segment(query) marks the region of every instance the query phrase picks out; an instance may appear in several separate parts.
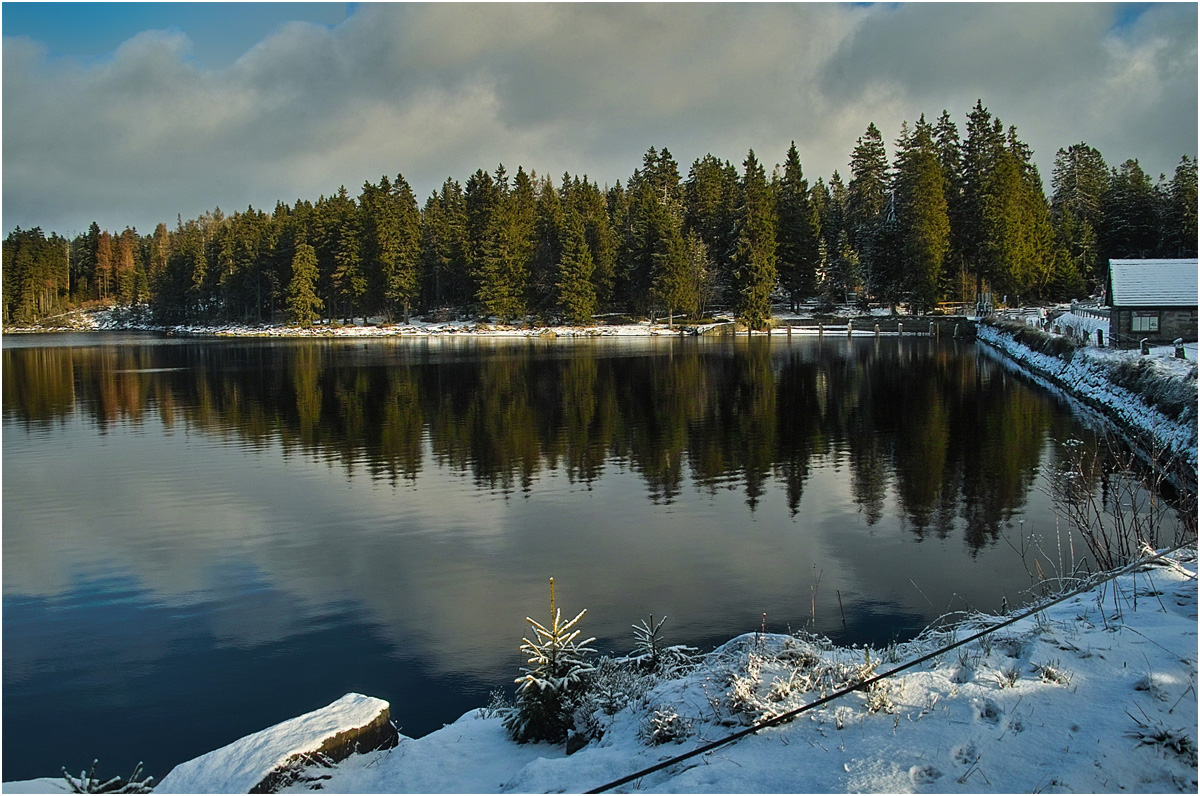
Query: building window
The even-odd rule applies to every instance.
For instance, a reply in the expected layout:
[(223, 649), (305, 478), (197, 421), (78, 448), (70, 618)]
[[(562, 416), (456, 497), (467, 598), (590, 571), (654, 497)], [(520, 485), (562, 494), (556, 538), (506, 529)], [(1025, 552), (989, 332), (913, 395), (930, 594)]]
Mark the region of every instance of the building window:
[(1159, 332), (1159, 316), (1158, 312), (1152, 311), (1134, 311), (1132, 314), (1132, 326), (1131, 331), (1136, 332)]

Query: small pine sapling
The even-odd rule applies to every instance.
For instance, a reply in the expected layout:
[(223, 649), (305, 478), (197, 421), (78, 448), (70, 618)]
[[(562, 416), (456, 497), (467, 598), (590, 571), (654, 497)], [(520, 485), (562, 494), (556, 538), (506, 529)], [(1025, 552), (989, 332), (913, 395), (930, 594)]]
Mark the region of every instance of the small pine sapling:
[(588, 675), (595, 670), (585, 658), (596, 650), (586, 646), (596, 639), (578, 640), (581, 631), (574, 628), (586, 613), (586, 608), (569, 621), (563, 621), (561, 612), (555, 607), (553, 578), (551, 581), (551, 622), (547, 626), (527, 617), (535, 639), (524, 638), (520, 649), (527, 654), (530, 666), (522, 668), (523, 674), (515, 681), (518, 686), (513, 710), (504, 718), (504, 725), (513, 739), (519, 743), (542, 741), (562, 743), (573, 726), (574, 703), (585, 688)]
[(662, 644), (662, 639), (659, 633), (667, 618), (665, 615), (655, 624), (652, 613), (648, 621), (642, 620), (640, 624), (632, 626), (636, 637), (635, 650), (636, 657), (642, 661), (648, 660), (650, 669), (655, 671), (661, 662)]

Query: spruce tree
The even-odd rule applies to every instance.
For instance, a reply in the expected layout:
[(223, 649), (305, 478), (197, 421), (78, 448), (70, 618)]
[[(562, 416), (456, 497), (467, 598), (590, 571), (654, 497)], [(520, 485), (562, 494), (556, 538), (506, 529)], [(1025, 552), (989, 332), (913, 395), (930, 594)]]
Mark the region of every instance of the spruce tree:
[(1105, 259), (1120, 258), (1142, 258), (1155, 256), (1159, 247), (1159, 203), (1151, 178), (1145, 173), (1136, 159), (1128, 159), (1117, 169), (1112, 170), (1109, 189), (1104, 202), (1105, 209), (1104, 228)]
[(573, 202), (582, 216), (588, 246), (594, 265), (592, 279), (598, 309), (610, 306), (615, 287), (618, 240), (610, 221), (604, 194), (596, 184), (589, 182), (585, 174), (581, 185), (573, 191)]
[(421, 269), (424, 277), (423, 306), (438, 308), (449, 306), (464, 307), (470, 300), (472, 292), (467, 264), (467, 211), (462, 187), (455, 181), (447, 178), (440, 192), (433, 193), (426, 202), (421, 219)]
[(875, 235), (884, 218), (884, 211), (887, 204), (887, 164), (886, 149), (880, 132), (874, 123), (870, 123), (864, 135), (858, 139), (851, 157), (851, 179), (847, 187), (846, 218), (846, 227), (851, 244), (856, 251), (865, 273), (864, 278), (868, 285), (872, 285), (873, 254), (872, 249)]
[(978, 99), (977, 104), (967, 116), (967, 136), (962, 145), (962, 196), (960, 212), (957, 216), (959, 227), (954, 236), (958, 251), (963, 258), (968, 271), (976, 278), (976, 294), (981, 293), (995, 266), (988, 253), (990, 244), (986, 237), (984, 218), (985, 204), (995, 205), (998, 199), (987, 196), (988, 182), (1004, 149), (1003, 129), (998, 119), (994, 119)]
[(569, 621), (564, 621), (554, 599), (554, 582), (551, 578), (551, 621), (544, 625), (527, 617), (533, 639), (525, 637), (520, 649), (529, 657), (517, 682), (516, 707), (504, 718), (504, 725), (513, 739), (519, 743), (543, 741), (557, 743), (563, 742), (574, 725), (573, 714), (574, 702), (586, 684), (586, 677), (594, 671), (586, 657), (595, 651), (588, 646), (596, 639), (578, 640), (582, 632), (575, 628), (586, 613), (586, 608)]
[(932, 129), (921, 116), (912, 135), (898, 142), (895, 179), (893, 187), (895, 215), (900, 227), (900, 258), (902, 274), (891, 282), (892, 288), (901, 287), (910, 294), (916, 313), (933, 309), (940, 295), (942, 269), (949, 246), (950, 228), (942, 166), (938, 159)]
[(337, 206), (339, 212), (336, 220), (335, 245), (333, 256), (334, 269), (331, 275), (331, 282), (339, 303), (342, 317), (349, 321), (362, 310), (367, 292), (367, 278), (363, 267), (362, 248), (363, 215), (353, 199), (348, 198), (344, 185), (339, 191)]
[(1160, 236), (1162, 243), (1162, 254), (1172, 258), (1196, 258), (1197, 251), (1197, 164), (1194, 159), (1184, 156), (1177, 167), (1167, 189), (1164, 206), (1161, 216), (1163, 228)]
[(560, 264), (562, 260), (564, 246), (566, 219), (560, 195), (549, 178), (543, 178), (540, 182), (536, 206), (535, 241), (529, 283), (531, 309), (539, 313), (548, 313), (559, 305)]
[(734, 223), (739, 193), (739, 176), (735, 167), (727, 161), (721, 161), (709, 154), (693, 163), (684, 187), (684, 226), (686, 231), (697, 233), (704, 245), (713, 271), (708, 280), (721, 295), (728, 295), (732, 280), (732, 257), (735, 245)]
[(465, 216), (465, 234), (464, 259), (469, 278), (471, 298), (483, 304), (491, 301), (490, 291), (497, 278), (488, 276), (489, 262), (487, 258), (492, 257), (491, 265), (495, 264), (495, 250), (500, 244), (496, 239), (502, 224), (492, 218), (500, 212), (501, 193), (490, 175), (478, 169), (467, 181), (464, 192)]
[(742, 200), (737, 212), (737, 239), (733, 261), (734, 312), (739, 321), (752, 329), (761, 329), (767, 325), (771, 316), (771, 295), (777, 281), (776, 251), (776, 215), (773, 199), (762, 167), (751, 149), (744, 163), (745, 170), (742, 185)]
[(652, 313), (660, 302), (670, 299), (659, 291), (661, 287), (675, 282), (674, 272), (683, 268), (682, 237), (682, 207), (676, 199), (677, 190), (671, 181), (678, 177), (672, 168), (661, 169), (656, 151), (652, 147), (645, 158), (651, 170), (648, 174), (636, 170), (630, 180), (623, 246), (623, 275), (631, 308), (640, 313)]
[(315, 288), (318, 273), (316, 252), (312, 246), (305, 243), (296, 246), (291, 268), (292, 272), (287, 294), (287, 312), (290, 321), (301, 326), (311, 326), (317, 321), (323, 303), (316, 293)]
[(594, 262), (587, 243), (586, 230), (581, 215), (573, 207), (566, 215), (564, 226), (564, 240), (558, 271), (557, 293), (561, 312), (565, 321), (577, 325), (589, 324), (596, 311), (595, 287), (592, 281)]
[(950, 229), (949, 243), (944, 266), (941, 293), (959, 301), (965, 301), (969, 299), (966, 244), (963, 238), (964, 200), (963, 195), (962, 146), (957, 127), (947, 111), (943, 110), (934, 128), (933, 135), (938, 161), (941, 167)]
[(1106, 273), (1107, 263), (1102, 261), (1101, 230), (1103, 223), (1103, 201), (1108, 188), (1109, 176), (1108, 168), (1099, 152), (1082, 142), (1056, 152), (1052, 175), (1052, 189), (1051, 210), (1058, 243), (1077, 271), (1092, 285), (1098, 284)]
[(360, 201), (364, 218), (364, 258), (376, 300), (383, 308), (390, 319), (396, 309), (400, 309), (404, 323), (408, 323), (411, 307), (418, 300), (420, 286), (421, 248), (420, 214), (411, 187), (399, 173), (393, 183), (383, 176), (377, 189), (367, 183)]
[(696, 280), (688, 269), (692, 264), (680, 226), (672, 222), (664, 210), (655, 216), (656, 221), (664, 225), (658, 230), (653, 255), (653, 278), (652, 289), (655, 305), (665, 310), (669, 327), (673, 326), (674, 316), (677, 311), (689, 314), (694, 313), (696, 308)]
[(799, 301), (812, 295), (816, 289), (817, 269), (819, 254), (817, 221), (810, 202), (808, 184), (804, 176), (794, 140), (787, 153), (782, 174), (776, 187), (777, 229), (777, 264), (781, 285), (789, 294), (793, 312), (797, 311)]
[(536, 201), (531, 177), (519, 168), (511, 191), (507, 189), (507, 181), (502, 164), (497, 170), (496, 184), (500, 189), (499, 199), (488, 218), (478, 271), (478, 299), (485, 314), (498, 317), (507, 323), (522, 316), (527, 312), (526, 296), (530, 269), (535, 247), (536, 217)]

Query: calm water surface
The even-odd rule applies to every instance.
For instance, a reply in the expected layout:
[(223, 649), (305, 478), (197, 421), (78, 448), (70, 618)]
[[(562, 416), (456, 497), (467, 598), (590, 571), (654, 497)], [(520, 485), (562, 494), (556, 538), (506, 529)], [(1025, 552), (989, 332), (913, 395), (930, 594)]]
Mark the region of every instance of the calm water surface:
[(521, 340), (195, 341), (132, 335), (76, 335), (3, 338), (3, 780), (82, 769), (98, 756), (101, 774), (126, 774), (139, 759), (159, 779), (175, 764), (356, 690), (387, 699), (404, 734), (423, 735), (482, 703), (516, 677), (525, 616), (545, 617), (551, 575), (563, 610), (589, 609), (585, 627), (602, 651), (629, 652), (634, 621), (666, 614), (666, 640), (706, 648), (758, 627), (765, 611), (769, 630), (813, 628), (845, 644), (905, 639), (946, 612), (1019, 603), (1032, 582), (1017, 550), (1041, 540), (1043, 571), (1083, 555), (1059, 537), (1045, 481), (1072, 439), (1092, 439), (1071, 413), (968, 344), (922, 339)]

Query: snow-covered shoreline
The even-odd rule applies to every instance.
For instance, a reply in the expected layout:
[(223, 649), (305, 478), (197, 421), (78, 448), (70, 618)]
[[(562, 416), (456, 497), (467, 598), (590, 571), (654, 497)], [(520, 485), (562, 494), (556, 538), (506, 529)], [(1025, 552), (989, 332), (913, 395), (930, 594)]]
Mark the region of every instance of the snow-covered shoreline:
[[(1197, 788), (1197, 594), (1194, 546), (1098, 586), (883, 681), (886, 686), (846, 695), (788, 723), (767, 729), (630, 783), (615, 792), (1195, 792)], [(315, 781), (328, 793), (445, 792), (451, 793), (584, 792), (729, 735), (764, 716), (779, 715), (836, 689), (839, 682), (869, 670), (883, 672), (1000, 622), (1001, 618), (976, 615), (888, 649), (841, 648), (810, 635), (745, 634), (670, 674), (625, 680), (620, 698), (588, 716), (594, 738), (571, 756), (558, 744), (517, 744), (508, 739), (500, 717), (487, 709), (473, 710), (440, 730), (420, 738), (402, 738), (394, 749), (354, 755), (339, 764), (309, 768), (286, 791), (308, 791)], [(159, 792), (170, 792), (175, 780), (191, 792), (220, 792), (226, 783), (217, 767), (209, 780), (195, 775), (204, 769), (193, 762), (176, 768), (189, 777), (165, 776)], [(261, 754), (264, 743), (291, 744), (279, 725), (225, 747), (224, 767), (238, 765), (228, 756), (238, 748)], [(63, 780), (45, 779), (3, 785), (6, 792), (62, 792)], [(654, 746), (647, 728), (664, 716), (676, 717), (677, 737)], [(391, 708), (402, 719), (403, 705)]]
[(722, 325), (725, 321), (701, 325), (691, 325), (642, 322), (583, 326), (511, 325), (483, 320), (427, 321), (414, 318), (408, 323), (388, 323), (382, 318), (370, 318), (366, 324), (319, 324), (307, 327), (273, 324), (161, 325), (133, 316), (119, 309), (75, 311), (33, 326), (11, 326), (4, 329), (5, 334), (48, 333), (75, 331), (131, 331), (152, 332), (177, 336), (268, 338), (374, 338), (436, 336), (476, 336), (516, 338), (565, 337), (657, 336), (701, 333)]
[[(146, 313), (131, 312), (128, 308), (76, 310), (27, 326), (10, 325), (4, 328), (4, 334), (27, 334), (98, 331), (132, 331), (196, 337), (295, 338), (372, 338), (460, 336), (465, 337), (528, 338), (656, 337), (704, 334), (719, 329), (737, 329), (744, 335), (747, 330), (737, 326), (730, 315), (719, 315), (711, 322), (699, 324), (652, 322), (646, 320), (611, 323), (598, 322), (587, 326), (572, 325), (504, 324), (491, 319), (429, 321), (413, 318), (408, 323), (388, 322), (382, 317), (368, 318), (366, 323), (332, 324), (321, 323), (306, 327), (278, 324), (161, 325), (150, 322)], [(811, 311), (774, 315), (775, 324), (818, 317)], [(796, 334), (820, 334), (817, 326), (796, 326), (791, 329)], [(867, 315), (882, 317), (891, 316), (888, 309), (877, 309)], [(854, 336), (872, 335), (873, 329), (853, 329)], [(749, 332), (755, 335), (767, 335), (767, 330)], [(842, 313), (847, 317), (859, 317), (857, 313)], [(909, 333), (920, 332), (914, 325)], [(845, 317), (839, 323), (845, 327)]]
[[(1067, 359), (1035, 351), (1015, 340), (1012, 335), (988, 324), (980, 323), (976, 338), (1002, 353), (1041, 383), (1064, 392), (1102, 414), (1124, 431), (1143, 440), (1151, 440), (1156, 448), (1179, 458), (1185, 470), (1194, 474), (1197, 469), (1197, 416), (1194, 404), (1191, 412), (1175, 417), (1168, 416), (1148, 403), (1144, 397), (1114, 383), (1107, 374), (1116, 361), (1135, 359), (1139, 356), (1136, 352), (1124, 352), (1092, 347), (1079, 348)], [(1191, 379), (1194, 391), (1196, 380), (1196, 362), (1187, 360), (1174, 360), (1155, 355), (1146, 361), (1168, 378)]]

